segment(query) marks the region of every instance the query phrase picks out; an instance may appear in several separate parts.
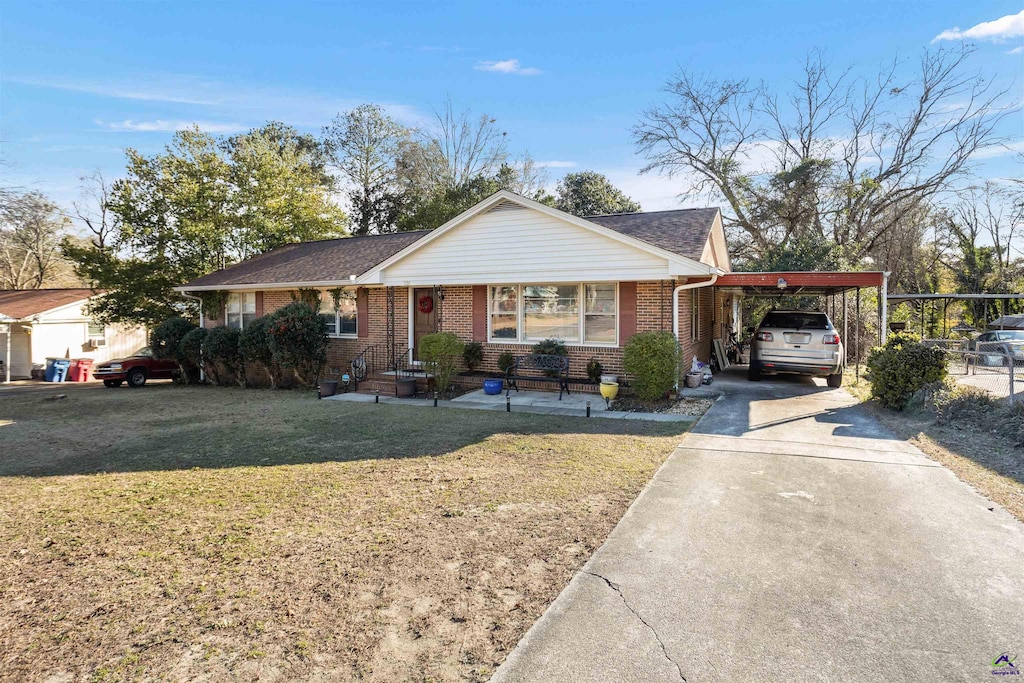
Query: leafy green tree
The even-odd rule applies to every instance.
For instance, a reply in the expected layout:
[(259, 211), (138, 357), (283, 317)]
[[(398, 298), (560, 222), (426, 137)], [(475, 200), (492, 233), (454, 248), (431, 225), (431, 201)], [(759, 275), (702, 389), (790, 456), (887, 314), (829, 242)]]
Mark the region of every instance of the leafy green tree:
[(64, 253), (75, 262), (78, 274), (108, 294), (92, 303), (92, 314), (103, 323), (121, 322), (152, 325), (173, 314), (193, 316), (197, 306), (178, 297), (171, 288), (236, 262), (288, 243), (346, 235), (346, 216), (331, 200), (332, 179), (326, 168), (326, 158), (318, 141), (279, 123), (272, 123), (230, 139), (220, 139), (193, 128), (177, 132), (163, 153), (147, 157), (129, 148), (126, 177), (114, 183), (105, 201), (114, 218), (112, 230), (104, 242), (86, 245), (65, 243)]
[(556, 208), (577, 216), (630, 213), (641, 211), (640, 205), (628, 197), (617, 188), (602, 174), (592, 171), (569, 173), (558, 182), (555, 203)]

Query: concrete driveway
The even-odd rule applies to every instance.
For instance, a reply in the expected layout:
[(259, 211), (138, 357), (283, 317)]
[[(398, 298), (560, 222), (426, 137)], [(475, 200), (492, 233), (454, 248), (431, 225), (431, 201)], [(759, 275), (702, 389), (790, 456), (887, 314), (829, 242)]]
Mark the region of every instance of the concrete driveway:
[(684, 440), (598, 551), (518, 645), (492, 681), (975, 681), (993, 678), (993, 660), (1004, 652), (1024, 654), (1024, 525), (905, 442), (893, 438), (843, 390), (828, 390), (820, 380), (780, 378), (752, 384), (737, 374), (715, 382), (728, 393)]

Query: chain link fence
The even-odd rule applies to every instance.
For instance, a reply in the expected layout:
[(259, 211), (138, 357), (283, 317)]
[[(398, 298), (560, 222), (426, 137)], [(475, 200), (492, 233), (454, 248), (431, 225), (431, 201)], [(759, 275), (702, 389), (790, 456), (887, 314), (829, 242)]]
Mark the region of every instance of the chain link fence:
[(969, 340), (925, 339), (924, 344), (942, 349), (946, 353), (948, 374), (961, 385), (977, 387), (986, 391), (998, 398), (1007, 398), (1010, 402), (1019, 401), (1024, 402), (1024, 350), (1017, 351), (1001, 342), (978, 342), (972, 350)]

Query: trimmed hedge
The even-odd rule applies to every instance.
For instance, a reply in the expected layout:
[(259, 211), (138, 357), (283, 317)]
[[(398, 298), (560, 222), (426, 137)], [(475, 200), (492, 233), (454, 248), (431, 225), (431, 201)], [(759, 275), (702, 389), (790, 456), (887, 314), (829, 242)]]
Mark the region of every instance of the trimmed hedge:
[(312, 385), (316, 383), (323, 365), (326, 361), (326, 354), (328, 338), (324, 324), (318, 312), (304, 302), (296, 301), (275, 311), (269, 316), (268, 345), (276, 361), (282, 368), (291, 369), (300, 383)]
[(446, 393), (452, 379), (457, 371), (457, 359), (464, 354), (465, 344), (455, 334), (444, 332), (425, 335), (419, 342), (419, 355), (424, 364), (426, 371), (433, 375), (436, 390), (441, 394)]
[(675, 387), (678, 380), (680, 355), (676, 338), (670, 331), (637, 333), (625, 344), (623, 356), (623, 367), (632, 377), (632, 385), (638, 397), (645, 401), (654, 401), (662, 398)]

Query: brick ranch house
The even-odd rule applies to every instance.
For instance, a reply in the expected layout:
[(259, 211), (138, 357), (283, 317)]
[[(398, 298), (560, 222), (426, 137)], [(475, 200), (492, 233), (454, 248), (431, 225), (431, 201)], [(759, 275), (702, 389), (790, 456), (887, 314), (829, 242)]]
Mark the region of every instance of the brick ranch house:
[[(207, 327), (227, 324), (238, 328), (297, 299), (299, 289), (317, 288), (329, 333), (328, 375), (347, 372), (353, 359), (363, 353), (393, 345), (402, 362), (416, 364), (421, 336), (437, 331), (452, 332), (465, 341), (481, 341), (484, 351), (483, 370), (497, 371), (497, 357), (504, 351), (525, 355), (536, 341), (551, 337), (563, 339), (569, 349), (571, 377), (585, 378), (587, 361), (597, 357), (606, 373), (621, 374), (623, 345), (637, 332), (660, 330), (675, 331), (687, 361), (693, 356), (708, 362), (713, 339), (726, 337), (733, 323), (733, 293), (712, 287), (731, 268), (719, 209), (712, 208), (597, 216), (580, 218), (502, 190), (434, 230), (346, 238), (288, 245), (203, 277), (175, 289), (189, 296), (212, 291), (227, 293), (225, 310), (203, 310), (200, 323)], [(337, 307), (330, 291), (343, 288)]]

